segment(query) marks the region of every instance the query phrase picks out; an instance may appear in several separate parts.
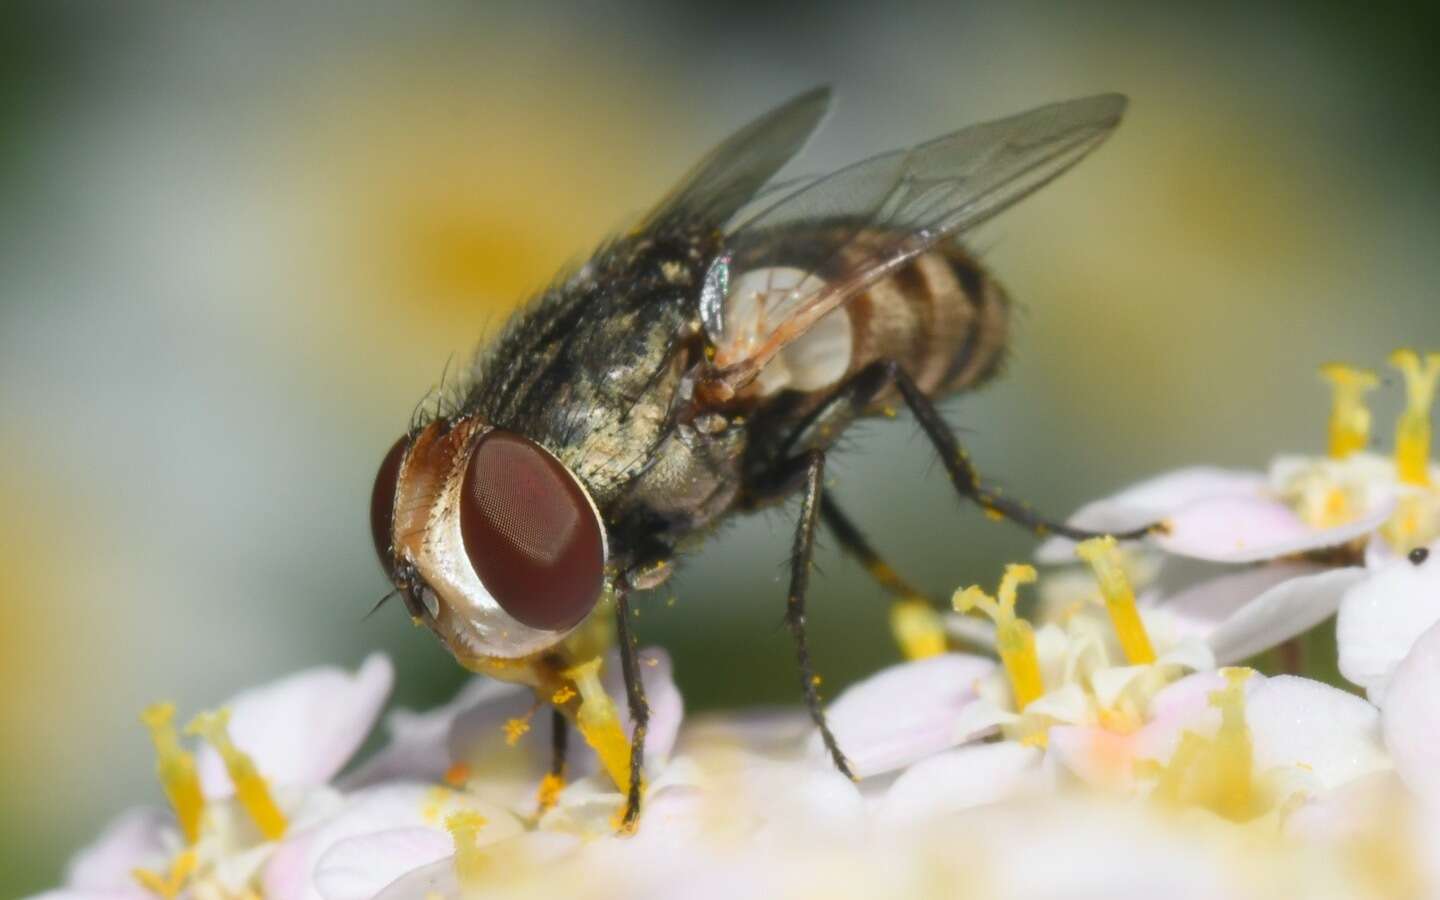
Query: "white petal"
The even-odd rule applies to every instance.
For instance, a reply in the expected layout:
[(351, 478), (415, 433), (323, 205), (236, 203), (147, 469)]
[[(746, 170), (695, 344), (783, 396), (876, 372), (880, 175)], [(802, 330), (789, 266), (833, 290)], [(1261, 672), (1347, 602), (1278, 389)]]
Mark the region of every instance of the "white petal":
[(1397, 668), (1386, 695), (1383, 717), (1384, 740), (1396, 767), (1407, 786), (1432, 806), (1440, 809), (1440, 768), (1437, 764), (1437, 751), (1440, 747), (1440, 624), (1427, 630), (1415, 643), (1409, 654)]
[[(995, 664), (983, 658), (958, 654), (948, 654), (892, 666), (844, 690), (827, 711), (830, 727), (857, 776), (864, 777), (897, 769), (957, 744), (963, 739), (955, 734), (955, 725), (962, 711), (975, 697), (975, 683), (993, 671)], [(811, 740), (811, 754), (818, 757), (824, 753), (817, 733)]]
[(1156, 608), (1175, 616), (1180, 634), (1205, 638), (1218, 626), (1269, 589), (1296, 577), (1328, 571), (1326, 567), (1315, 564), (1286, 561), (1250, 568), (1204, 580), (1160, 601)]
[(137, 867), (164, 868), (169, 849), (164, 838), (166, 830), (175, 831), (174, 820), (169, 814), (154, 808), (134, 808), (123, 813), (109, 824), (96, 840), (73, 857), (68, 865), (65, 883), (68, 888), (93, 890), (130, 889), (137, 884), (130, 872)]
[(1058, 722), (1070, 724), (1088, 722), (1091, 718), (1091, 706), (1082, 688), (1076, 683), (1068, 683), (1055, 690), (1049, 692), (1036, 699), (1025, 707), (1021, 717), (1042, 716)]
[(1216, 562), (1236, 564), (1273, 559), (1342, 544), (1371, 533), (1385, 523), (1395, 508), (1393, 498), (1381, 503), (1364, 517), (1346, 525), (1325, 529), (1315, 529), (1306, 524), (1285, 504), (1262, 496), (1246, 497), (1231, 496), (1199, 500), (1174, 512), (1166, 518), (1167, 530), (1154, 538), (1157, 545), (1174, 554)]
[(449, 736), (455, 720), (474, 709), (491, 704), (511, 703), (519, 710), (526, 709), (534, 694), (524, 686), (497, 681), (483, 676), (477, 676), (468, 680), (456, 696), (442, 706), (423, 712), (401, 709), (394, 710), (385, 718), (389, 739), (385, 747), (339, 780), (346, 789), (355, 789), (388, 780), (418, 780), (439, 781), (455, 760), (451, 756)]
[(1355, 567), (1293, 577), (1267, 590), (1239, 609), (1209, 635), (1208, 642), (1219, 664), (1224, 665), (1239, 662), (1307, 631), (1335, 613), (1346, 591), (1365, 578), (1365, 570)]
[(402, 876), (387, 886), (375, 896), (375, 900), (463, 900), (465, 893), (460, 886), (454, 859), (448, 858), (425, 865)]
[(400, 877), (418, 868), (452, 856), (454, 852), (453, 842), (445, 832), (430, 828), (402, 828), (347, 839), (337, 843), (321, 857), (315, 867), (314, 878), (319, 895), (326, 900), (368, 900)]
[[(304, 885), (299, 893), (290, 888), (286, 896), (295, 900), (322, 900), (315, 880), (319, 864), (335, 846), (351, 839), (403, 829), (427, 829), (443, 842), (450, 840), (443, 826), (446, 816), (461, 810), (473, 810), (488, 820), (478, 839), (482, 845), (507, 840), (524, 830), (519, 821), (508, 811), (469, 794), (420, 783), (388, 783), (359, 790), (348, 798), (343, 809), (309, 832), (289, 837), (266, 867), (264, 879), (272, 893), (279, 893), (275, 886)], [(413, 848), (422, 846), (412, 841), (409, 845)], [(416, 858), (416, 867), (426, 861)]]
[(1297, 766), (1311, 774), (1326, 788), (1336, 787), (1360, 776), (1389, 767), (1380, 739), (1379, 710), (1360, 698), (1319, 682), (1294, 676), (1269, 677), (1249, 695), (1246, 704), (1246, 721), (1252, 735), (1256, 768), (1262, 773), (1274, 767)]
[(1432, 551), (1430, 560), (1418, 566), (1403, 558), (1382, 566), (1349, 590), (1342, 599), (1337, 622), (1340, 672), (1350, 681), (1365, 688), (1372, 701), (1383, 706), (1386, 685), (1394, 671), (1420, 636), (1440, 619), (1440, 543)]
[[(393, 666), (383, 654), (372, 654), (354, 674), (335, 667), (321, 667), (301, 672), (273, 683), (244, 692), (225, 705), (232, 710), (229, 731), (234, 743), (251, 757), (261, 774), (273, 785), (320, 785), (334, 777), (366, 739), (389, 694), (393, 680)], [(233, 795), (233, 787), (219, 754), (206, 744), (199, 752), (198, 765), (206, 796), (216, 798)]]
[[(1090, 531), (1115, 533), (1133, 530), (1159, 521), (1179, 509), (1199, 500), (1216, 497), (1257, 496), (1264, 490), (1266, 482), (1261, 473), (1205, 467), (1197, 467), (1172, 471), (1128, 487), (1109, 497), (1085, 505), (1067, 520), (1067, 524)], [(1074, 542), (1063, 538), (1051, 538), (1042, 544), (1035, 557), (1046, 563), (1074, 562)]]
[(1025, 746), (1010, 740), (996, 743), (971, 746), (945, 752), (918, 763), (899, 776), (881, 800), (876, 811), (876, 826), (881, 829), (894, 829), (916, 824), (960, 810), (1002, 801), (1035, 781), (1043, 754), (1038, 748)]

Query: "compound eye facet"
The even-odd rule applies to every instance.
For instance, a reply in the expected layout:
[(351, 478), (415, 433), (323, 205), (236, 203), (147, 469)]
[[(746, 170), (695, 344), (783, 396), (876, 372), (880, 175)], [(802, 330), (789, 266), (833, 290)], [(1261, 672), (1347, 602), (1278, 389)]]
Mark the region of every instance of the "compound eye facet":
[(395, 581), (395, 560), (392, 544), (395, 503), (400, 467), (409, 444), (408, 436), (399, 439), (386, 454), (380, 466), (372, 493), (370, 515), (373, 539), (380, 563), (391, 583)]
[(483, 585), (505, 612), (527, 627), (561, 632), (579, 623), (595, 605), (602, 591), (605, 548), (602, 524), (587, 494), (567, 468), (534, 442), (511, 433), (493, 430), (480, 439), (467, 465), (460, 496), (461, 534), (468, 558)]

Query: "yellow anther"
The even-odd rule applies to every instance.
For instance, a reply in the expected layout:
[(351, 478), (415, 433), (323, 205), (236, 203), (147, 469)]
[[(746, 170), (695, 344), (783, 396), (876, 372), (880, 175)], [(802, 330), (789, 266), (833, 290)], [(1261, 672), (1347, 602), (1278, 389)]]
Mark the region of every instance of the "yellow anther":
[(915, 660), (936, 656), (944, 653), (946, 649), (946, 637), (943, 621), (938, 611), (922, 598), (917, 597), (897, 601), (892, 604), (890, 611), (890, 624), (892, 632), (906, 659)]
[(1395, 444), (1395, 460), (1398, 477), (1402, 482), (1424, 486), (1429, 486), (1430, 446), (1430, 410), (1433, 405), (1437, 384), (1440, 379), (1440, 353), (1427, 353), (1423, 365), (1415, 350), (1401, 349), (1392, 353), (1389, 359), (1390, 364), (1401, 371), (1406, 381), (1407, 395), (1406, 407), (1398, 421)]
[(1139, 614), (1133, 589), (1124, 571), (1116, 540), (1111, 536), (1082, 541), (1076, 548), (1076, 555), (1091, 566), (1100, 588), (1113, 627), (1128, 662), (1133, 666), (1154, 663), (1156, 656)]
[(580, 694), (581, 702), (576, 717), (576, 725), (582, 736), (596, 752), (604, 768), (622, 794), (628, 792), (630, 779), (629, 766), (631, 747), (630, 742), (619, 720), (614, 704), (602, 685), (599, 675), (601, 660), (597, 657), (563, 672), (564, 677), (573, 681)]
[(486, 857), (477, 844), (479, 832), (487, 823), (485, 818), (476, 812), (467, 810), (454, 813), (446, 818), (445, 825), (451, 836), (455, 851), (456, 872), (462, 887), (472, 888), (478, 885), (488, 867)]
[(537, 793), (537, 798), (539, 810), (542, 814), (555, 806), (561, 792), (566, 785), (563, 776), (548, 772), (541, 780)]
[(1010, 565), (1005, 569), (996, 597), (991, 597), (976, 585), (953, 594), (952, 603), (957, 612), (965, 613), (978, 608), (996, 623), (996, 646), (1010, 683), (1017, 711), (1021, 711), (1045, 692), (1040, 670), (1033, 629), (1028, 621), (1015, 615), (1014, 610), (1019, 585), (1036, 581), (1037, 573), (1033, 567), (1026, 565)]
[(181, 746), (174, 722), (175, 708), (172, 703), (157, 703), (145, 709), (141, 715), (141, 721), (149, 730), (157, 754), (156, 771), (163, 790), (176, 816), (186, 843), (193, 845), (198, 838), (204, 809), (204, 799), (194, 756)]
[(165, 900), (172, 900), (180, 895), (197, 864), (196, 851), (192, 848), (182, 852), (173, 860), (169, 869), (164, 875), (149, 869), (139, 868), (131, 870), (132, 877), (146, 890)]
[(233, 743), (228, 732), (229, 709), (221, 709), (196, 716), (186, 727), (186, 733), (199, 735), (220, 754), (235, 789), (237, 798), (261, 834), (268, 840), (277, 840), (285, 834), (288, 822), (273, 799), (268, 785), (255, 766), (253, 760)]
[(1333, 405), (1328, 427), (1329, 435), (1329, 456), (1334, 459), (1344, 459), (1368, 446), (1371, 416), (1365, 402), (1365, 395), (1379, 385), (1378, 376), (1372, 371), (1337, 363), (1330, 363), (1320, 367), (1320, 375), (1333, 386)]
[(530, 721), (531, 713), (523, 717), (512, 718), (506, 721), (503, 727), (507, 746), (516, 746), (523, 736), (529, 732), (531, 727)]
[(572, 687), (565, 685), (556, 690), (551, 697), (551, 702), (557, 706), (567, 703), (577, 695), (575, 690)]

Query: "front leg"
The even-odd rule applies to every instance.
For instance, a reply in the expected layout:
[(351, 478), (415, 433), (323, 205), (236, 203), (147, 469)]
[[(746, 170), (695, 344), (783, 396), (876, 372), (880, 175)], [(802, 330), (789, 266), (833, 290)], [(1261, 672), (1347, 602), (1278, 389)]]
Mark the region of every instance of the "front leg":
[(629, 713), (633, 726), (630, 744), (629, 783), (620, 829), (627, 832), (633, 830), (637, 824), (641, 809), (643, 788), (642, 779), (644, 760), (644, 748), (650, 712), (638, 666), (638, 654), (634, 635), (629, 623), (630, 611), (627, 592), (623, 590), (616, 594), (616, 621), (623, 680), (625, 684)]
[(837, 769), (853, 780), (854, 776), (828, 725), (818, 690), (819, 678), (815, 675), (809, 654), (806, 630), (806, 596), (813, 553), (815, 531), (821, 505), (825, 456), (821, 450), (809, 450), (805, 456), (805, 478), (801, 506), (791, 558), (791, 577), (786, 613), (786, 623), (795, 642), (802, 688), (807, 708)]

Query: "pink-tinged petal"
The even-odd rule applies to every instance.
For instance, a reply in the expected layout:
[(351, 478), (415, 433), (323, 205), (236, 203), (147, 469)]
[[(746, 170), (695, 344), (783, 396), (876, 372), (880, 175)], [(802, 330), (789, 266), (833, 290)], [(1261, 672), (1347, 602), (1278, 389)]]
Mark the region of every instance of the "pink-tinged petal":
[(119, 889), (128, 891), (137, 886), (131, 873), (137, 867), (164, 867), (171, 849), (165, 840), (166, 832), (177, 832), (173, 818), (162, 810), (151, 808), (134, 808), (123, 813), (109, 823), (97, 839), (73, 857), (67, 867), (65, 886), (69, 888), (101, 891)]
[(1249, 693), (1246, 703), (1246, 721), (1252, 736), (1256, 769), (1261, 772), (1278, 767), (1301, 767), (1327, 788), (1334, 788), (1355, 778), (1389, 767), (1381, 742), (1379, 710), (1362, 699), (1320, 682), (1294, 676), (1283, 675), (1269, 678)]
[[(829, 725), (857, 777), (866, 777), (900, 768), (963, 742), (965, 735), (958, 734), (956, 725), (964, 708), (975, 699), (975, 683), (993, 671), (995, 663), (979, 657), (957, 654), (948, 654), (893, 666), (844, 690), (828, 710)], [(824, 755), (818, 733), (810, 739), (810, 754), (817, 759)]]
[[(241, 693), (226, 705), (231, 711), (229, 732), (236, 745), (251, 756), (261, 774), (275, 786), (305, 786), (325, 784), (340, 771), (366, 739), (390, 692), (394, 675), (392, 663), (382, 654), (371, 654), (354, 674), (336, 667), (322, 667), (301, 672), (265, 686)], [(206, 796), (219, 799), (233, 794), (233, 787), (219, 755), (208, 744), (200, 750), (198, 764)]]
[(1394, 510), (1394, 499), (1387, 500), (1356, 521), (1335, 528), (1317, 529), (1306, 524), (1284, 503), (1258, 495), (1249, 497), (1231, 496), (1199, 500), (1175, 511), (1165, 518), (1167, 529), (1155, 537), (1156, 544), (1172, 554), (1223, 563), (1237, 564), (1268, 560), (1339, 545), (1370, 534), (1384, 524)]
[(1430, 558), (1418, 565), (1404, 558), (1383, 565), (1348, 591), (1342, 600), (1337, 621), (1340, 672), (1349, 680), (1365, 689), (1372, 702), (1383, 707), (1388, 683), (1396, 668), (1407, 655), (1418, 638), (1440, 619), (1440, 543), (1431, 547)]
[(1133, 781), (1136, 760), (1152, 758), (1140, 755), (1135, 735), (1112, 732), (1102, 728), (1083, 726), (1058, 726), (1049, 728), (1047, 746), (1051, 758), (1068, 772), (1090, 785), (1101, 786), (1123, 791), (1128, 790)]
[(468, 680), (455, 697), (442, 706), (423, 712), (399, 709), (387, 716), (386, 726), (390, 739), (386, 746), (358, 768), (340, 779), (341, 785), (350, 790), (390, 780), (440, 780), (453, 763), (449, 740), (455, 721), (472, 710), (492, 704), (504, 704), (514, 708), (516, 716), (527, 709), (534, 695), (527, 687), (478, 676)]
[(1383, 736), (1397, 770), (1407, 786), (1432, 807), (1440, 809), (1440, 767), (1437, 763), (1437, 753), (1440, 749), (1440, 624), (1427, 630), (1414, 644), (1413, 648), (1396, 670), (1388, 690), (1383, 715)]
[(454, 852), (453, 840), (444, 832), (433, 828), (401, 828), (347, 839), (339, 842), (321, 857), (315, 867), (314, 880), (320, 896), (326, 900), (367, 900), (407, 873), (452, 856)]
[(962, 810), (1002, 801), (1034, 784), (1039, 775), (1043, 751), (1009, 741), (958, 748), (939, 754), (916, 764), (899, 776), (880, 801), (875, 814), (877, 828), (896, 829), (915, 825)]
[[(1261, 473), (1205, 467), (1194, 467), (1166, 473), (1131, 486), (1111, 496), (1085, 505), (1067, 520), (1067, 524), (1090, 531), (1116, 533), (1134, 530), (1159, 521), (1185, 506), (1207, 499), (1236, 497), (1243, 498), (1262, 496), (1267, 481)], [(1061, 538), (1053, 538), (1045, 541), (1035, 555), (1038, 560), (1047, 563), (1075, 562), (1074, 542)]]
[(1239, 662), (1309, 630), (1334, 614), (1346, 592), (1366, 577), (1363, 569), (1356, 567), (1298, 576), (1285, 581), (1265, 591), (1238, 610), (1210, 634), (1207, 640), (1220, 666)]

